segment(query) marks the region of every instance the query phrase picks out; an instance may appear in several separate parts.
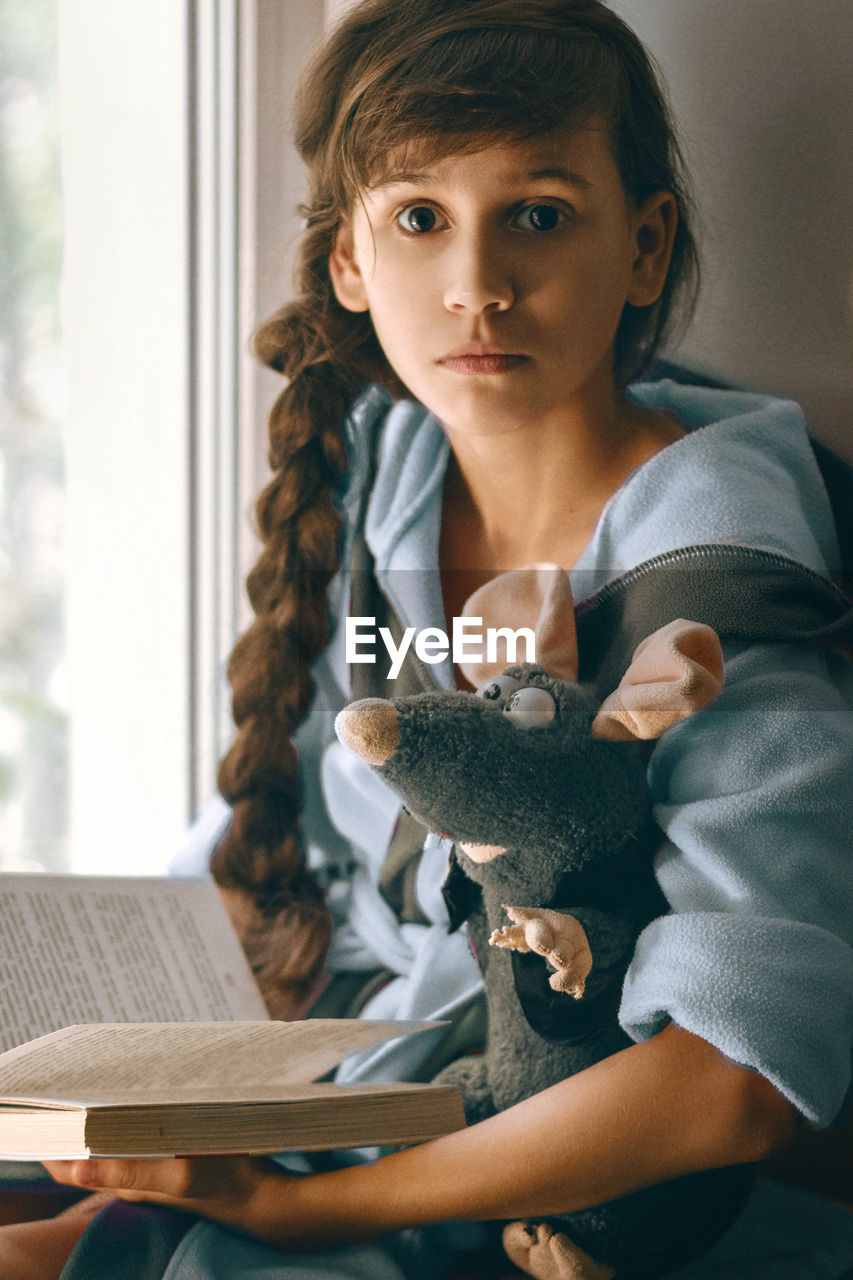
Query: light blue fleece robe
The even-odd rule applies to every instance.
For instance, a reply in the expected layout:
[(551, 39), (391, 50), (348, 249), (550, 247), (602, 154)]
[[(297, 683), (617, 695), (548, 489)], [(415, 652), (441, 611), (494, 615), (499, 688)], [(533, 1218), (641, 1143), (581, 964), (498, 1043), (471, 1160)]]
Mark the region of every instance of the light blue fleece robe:
[[(633, 1039), (649, 1037), (671, 1018), (770, 1079), (813, 1124), (830, 1124), (849, 1088), (853, 1014), (853, 796), (853, 666), (840, 657), (783, 645), (728, 646), (726, 690), (711, 707), (667, 732), (649, 758), (649, 784), (665, 842), (657, 860), (657, 873), (672, 910), (642, 933), (625, 984), (619, 1020)], [(663, 382), (632, 387), (637, 402), (670, 410), (693, 430), (636, 470), (609, 502), (571, 577), (576, 599), (656, 554), (694, 543), (731, 542), (781, 553), (823, 575), (838, 575), (839, 555), (832, 519), (798, 408), (781, 400)], [(448, 850), (439, 838), (428, 839), (418, 874), (418, 896), (428, 924), (399, 924), (378, 891), (377, 879), (398, 810), (398, 802), (377, 776), (336, 742), (332, 718), (349, 697), (342, 622), (349, 602), (344, 577), (334, 583), (330, 603), (340, 622), (328, 649), (314, 664), (318, 695), (298, 738), (305, 790), (304, 835), (312, 864), (328, 881), (337, 926), (328, 965), (334, 972), (387, 966), (398, 975), (364, 1009), (365, 1016), (457, 1018), (479, 995), (480, 979), (463, 934), (449, 935), (441, 892)], [(442, 483), (449, 451), (439, 424), (415, 404), (390, 405), (384, 393), (373, 389), (361, 399), (348, 419), (351, 471), (341, 506), (351, 525), (357, 517), (373, 432), (381, 430), (378, 469), (366, 512), (365, 531), (381, 583), (405, 625), (446, 627), (436, 569)], [(761, 1189), (743, 1220), (706, 1259), (685, 1271), (683, 1280), (829, 1280), (853, 1265), (853, 1219), (806, 1194), (772, 1186)], [(307, 1259), (288, 1258), (211, 1225), (201, 1223), (187, 1235), (167, 1272), (167, 1280), (258, 1280), (262, 1277), (398, 1277), (397, 1250), (340, 1251)], [(417, 1070), (436, 1040), (423, 1035), (361, 1055), (341, 1068), (342, 1080), (403, 1077)], [(176, 864), (182, 872), (203, 870), (213, 834), (209, 826)], [(437, 684), (453, 687), (448, 661), (433, 667)]]

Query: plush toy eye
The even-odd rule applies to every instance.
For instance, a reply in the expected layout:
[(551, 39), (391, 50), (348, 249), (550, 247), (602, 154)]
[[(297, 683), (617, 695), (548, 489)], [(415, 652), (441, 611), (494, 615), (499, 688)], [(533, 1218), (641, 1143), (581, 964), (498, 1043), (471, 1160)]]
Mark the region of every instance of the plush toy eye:
[(476, 696), (498, 707), (503, 707), (507, 699), (519, 686), (519, 681), (513, 677), (502, 674), (484, 683), (475, 690)]
[(518, 689), (509, 699), (503, 709), (503, 713), (521, 728), (543, 727), (552, 722), (556, 713), (556, 704), (550, 693), (538, 687), (530, 686)]

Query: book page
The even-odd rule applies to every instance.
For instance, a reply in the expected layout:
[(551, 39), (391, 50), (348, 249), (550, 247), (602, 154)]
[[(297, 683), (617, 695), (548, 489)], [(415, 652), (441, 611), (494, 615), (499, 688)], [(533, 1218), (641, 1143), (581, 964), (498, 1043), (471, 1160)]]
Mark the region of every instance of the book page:
[(143, 1109), (161, 1108), (244, 1107), (263, 1104), (286, 1106), (339, 1098), (343, 1094), (349, 1097), (406, 1097), (425, 1092), (457, 1090), (455, 1085), (437, 1085), (421, 1082), (386, 1082), (343, 1085), (325, 1081), (282, 1085), (263, 1084), (216, 1086), (208, 1085), (197, 1088), (186, 1087), (183, 1092), (170, 1088), (138, 1087), (117, 1097), (115, 1090), (106, 1085), (86, 1091), (85, 1099), (60, 1100), (45, 1097), (9, 1098), (0, 1095), (0, 1149), (2, 1149), (2, 1129), (5, 1115), (105, 1109), (124, 1113), (134, 1108)]
[(267, 1012), (216, 887), (211, 882), (148, 878), (0, 874), (0, 1051), (73, 1023), (165, 1021), (176, 1022), (267, 1018)]
[(171, 1096), (191, 1098), (217, 1087), (228, 1096), (254, 1086), (287, 1088), (309, 1082), (337, 1065), (349, 1052), (366, 1049), (382, 1041), (436, 1025), (431, 1023), (334, 1019), (311, 1019), (303, 1021), (166, 1024), (112, 1024), (68, 1027), (0, 1055), (0, 1098), (41, 1098), (85, 1104), (92, 1097), (104, 1102), (106, 1088), (117, 1102), (164, 1090)]

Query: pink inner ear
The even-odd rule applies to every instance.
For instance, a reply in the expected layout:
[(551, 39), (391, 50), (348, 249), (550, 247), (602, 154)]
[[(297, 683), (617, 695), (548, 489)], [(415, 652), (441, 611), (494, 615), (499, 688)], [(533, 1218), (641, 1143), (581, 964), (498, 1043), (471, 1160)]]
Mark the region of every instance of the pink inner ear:
[(668, 728), (705, 707), (720, 693), (724, 682), (724, 662), (719, 638), (711, 628), (703, 624), (677, 619), (652, 634), (637, 647), (628, 670), (617, 688), (602, 704), (592, 726), (592, 736), (618, 741), (633, 738), (656, 739)]
[[(576, 681), (578, 663), (574, 608), (568, 573), (556, 564), (537, 564), (498, 575), (472, 594), (462, 608), (462, 617), (481, 617), (484, 634), (504, 628), (515, 631), (525, 627), (533, 631), (535, 638), (535, 661), (552, 675), (570, 681)], [(501, 673), (510, 662), (505, 640), (498, 635), (495, 661), (488, 662), (484, 648), (481, 660), (459, 663), (461, 671), (475, 687)], [(524, 659), (524, 641), (516, 661)]]

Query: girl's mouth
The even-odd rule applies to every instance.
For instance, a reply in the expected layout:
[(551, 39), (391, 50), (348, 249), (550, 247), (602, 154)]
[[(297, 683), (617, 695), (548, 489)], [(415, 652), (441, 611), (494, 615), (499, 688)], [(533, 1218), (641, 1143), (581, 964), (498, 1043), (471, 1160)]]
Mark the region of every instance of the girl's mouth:
[(479, 352), (473, 350), (458, 352), (441, 358), (438, 363), (452, 371), (463, 375), (494, 374), (507, 372), (519, 366), (527, 360), (526, 356), (494, 350)]

